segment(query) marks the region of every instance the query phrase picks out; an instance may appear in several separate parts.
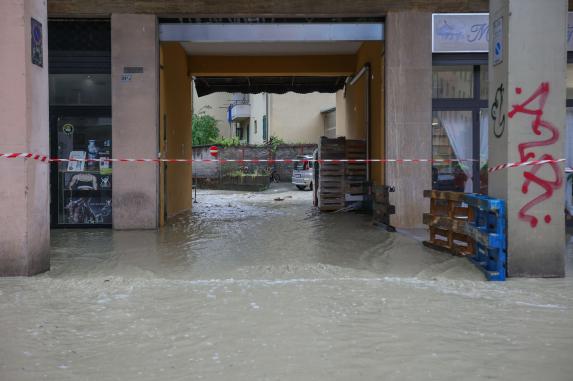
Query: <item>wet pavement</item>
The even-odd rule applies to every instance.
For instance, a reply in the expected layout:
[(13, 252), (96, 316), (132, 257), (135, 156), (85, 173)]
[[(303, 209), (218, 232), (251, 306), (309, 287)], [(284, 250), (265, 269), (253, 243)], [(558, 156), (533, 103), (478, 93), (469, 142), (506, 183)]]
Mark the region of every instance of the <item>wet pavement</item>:
[[(513, 279), (504, 283), (488, 283), (467, 260), (431, 251), (405, 235), (388, 233), (370, 225), (369, 216), (355, 213), (320, 214), (311, 207), (311, 194), (283, 185), (262, 193), (236, 193), (224, 191), (201, 191), (192, 213), (182, 214), (160, 231), (62, 230), (52, 231), (52, 271), (32, 278), (0, 278), (0, 380), (347, 380), (351, 379), (416, 380), (426, 379), (447, 380), (571, 380), (573, 371), (573, 279)], [(569, 275), (573, 261), (573, 242), (569, 242), (568, 257)]]

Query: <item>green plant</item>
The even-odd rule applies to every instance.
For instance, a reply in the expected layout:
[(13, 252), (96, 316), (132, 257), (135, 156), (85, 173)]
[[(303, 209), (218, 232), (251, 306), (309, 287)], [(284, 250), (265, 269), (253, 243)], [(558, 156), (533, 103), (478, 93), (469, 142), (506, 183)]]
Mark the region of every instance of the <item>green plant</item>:
[(216, 126), (217, 122), (212, 116), (204, 114), (194, 114), (192, 117), (192, 139), (193, 145), (204, 145), (211, 144), (212, 140), (216, 139), (219, 135), (219, 131)]
[(210, 140), (209, 144), (212, 144), (223, 147), (233, 147), (240, 146), (241, 142), (239, 138), (235, 136), (229, 138), (221, 137), (223, 136), (218, 136)]
[(274, 135), (270, 137), (267, 144), (271, 147), (271, 148), (274, 153), (277, 149), (279, 145), (283, 145), (286, 144), (284, 140)]

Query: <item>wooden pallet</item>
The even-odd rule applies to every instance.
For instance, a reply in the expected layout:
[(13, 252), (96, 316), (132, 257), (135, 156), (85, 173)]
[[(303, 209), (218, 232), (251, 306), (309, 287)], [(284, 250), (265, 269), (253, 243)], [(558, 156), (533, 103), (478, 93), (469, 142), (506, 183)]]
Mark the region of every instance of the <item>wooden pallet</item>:
[[(318, 204), (321, 210), (335, 210), (342, 209), (350, 203), (357, 202), (358, 198), (362, 201), (367, 192), (364, 185), (366, 180), (366, 163), (349, 163), (344, 161), (342, 162), (323, 162), (320, 164), (318, 193)], [(343, 137), (331, 139), (322, 136), (319, 146), (319, 159), (327, 160), (348, 159), (366, 159), (366, 145), (365, 141), (357, 140), (347, 140)]]
[(475, 251), (475, 243), (472, 238), (465, 234), (469, 213), (469, 208), (463, 204), (464, 193), (460, 192), (437, 191), (433, 190), (426, 190), (423, 197), (430, 198), (430, 213), (423, 214), (423, 223), (428, 225), (430, 234), (429, 240), (423, 242), (425, 246), (438, 250), (461, 256), (473, 255)]
[(345, 207), (345, 199), (343, 194), (330, 194), (326, 193), (322, 193), (322, 192), (318, 194), (318, 202), (319, 208), (323, 211), (330, 211), (337, 210), (341, 209)]

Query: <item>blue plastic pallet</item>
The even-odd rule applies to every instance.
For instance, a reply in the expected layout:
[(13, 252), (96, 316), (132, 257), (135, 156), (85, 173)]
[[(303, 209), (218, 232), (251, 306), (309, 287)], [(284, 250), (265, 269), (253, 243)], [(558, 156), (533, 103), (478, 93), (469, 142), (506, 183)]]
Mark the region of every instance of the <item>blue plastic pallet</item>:
[(507, 248), (506, 231), (505, 202), (499, 199), (494, 199), (487, 196), (475, 194), (469, 194), (464, 196), (464, 200), (468, 205), (471, 210), (472, 217), (466, 226), (466, 234), (475, 240), (475, 254), (469, 258), (485, 275), (488, 280), (493, 281), (504, 281), (506, 278)]

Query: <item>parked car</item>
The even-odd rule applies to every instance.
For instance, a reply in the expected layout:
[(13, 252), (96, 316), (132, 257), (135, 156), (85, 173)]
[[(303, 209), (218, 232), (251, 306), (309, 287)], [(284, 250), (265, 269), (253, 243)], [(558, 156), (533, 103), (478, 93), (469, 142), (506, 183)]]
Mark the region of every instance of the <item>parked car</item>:
[(299, 190), (307, 189), (312, 190), (314, 185), (314, 171), (312, 163), (312, 155), (305, 155), (303, 156), (297, 156), (297, 161), (295, 162), (293, 167), (292, 182)]

